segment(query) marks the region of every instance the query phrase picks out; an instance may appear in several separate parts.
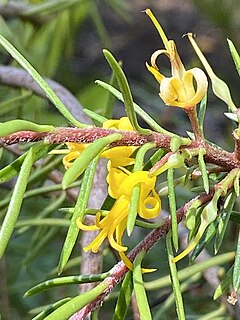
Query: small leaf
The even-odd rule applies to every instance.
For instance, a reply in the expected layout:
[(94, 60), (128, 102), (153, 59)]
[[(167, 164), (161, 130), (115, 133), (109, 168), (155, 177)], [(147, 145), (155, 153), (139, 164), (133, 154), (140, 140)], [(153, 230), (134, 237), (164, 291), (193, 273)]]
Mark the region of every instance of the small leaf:
[(96, 298), (108, 287), (108, 283), (104, 282), (102, 282), (91, 290), (73, 298), (68, 302), (61, 306), (45, 318), (44, 320), (65, 320), (72, 316), (73, 314), (81, 309)]
[(200, 133), (202, 138), (204, 138), (204, 132), (203, 128), (205, 115), (207, 104), (207, 93), (202, 100), (199, 107), (198, 116), (198, 120)]
[(126, 113), (134, 129), (135, 130), (142, 134), (149, 134), (152, 132), (148, 129), (144, 129), (139, 126), (135, 112), (134, 107), (133, 100), (129, 85), (126, 77), (122, 69), (119, 64), (114, 57), (108, 50), (104, 49), (103, 51), (104, 55), (113, 71), (116, 77), (120, 90), (121, 90), (124, 102), (125, 108)]
[(172, 237), (171, 232), (171, 231), (167, 233), (166, 240), (166, 244), (168, 256), (169, 268), (170, 268), (171, 280), (174, 294), (176, 306), (177, 315), (179, 320), (183, 320), (185, 319), (185, 315), (183, 301), (182, 297), (180, 284), (177, 270), (176, 265), (173, 261), (173, 260)]
[(101, 153), (104, 148), (113, 142), (121, 139), (123, 135), (119, 134), (111, 134), (111, 135), (98, 139), (87, 148), (83, 150), (83, 151), (78, 158), (74, 161), (72, 165), (66, 172), (63, 178), (62, 184), (63, 188), (64, 189), (68, 188), (83, 172), (92, 160)]
[[(140, 184), (137, 185), (133, 187), (131, 197), (129, 211), (127, 221), (127, 233), (129, 237), (131, 235), (134, 228), (135, 223), (138, 212), (139, 202), (140, 193), (141, 191)], [(155, 147), (155, 144), (151, 143), (146, 143), (139, 149), (136, 156), (136, 160), (134, 165), (133, 172), (140, 171), (144, 168), (143, 167), (144, 157), (147, 151)]]
[(171, 216), (171, 220), (172, 236), (174, 247), (177, 252), (178, 249), (178, 227), (176, 211), (176, 202), (175, 195), (174, 176), (174, 172), (172, 168), (169, 168), (167, 172), (168, 190), (168, 197), (170, 212)]
[(203, 183), (204, 189), (207, 194), (209, 193), (209, 183), (208, 174), (206, 166), (204, 159), (204, 155), (206, 154), (206, 150), (204, 148), (200, 148), (199, 150), (198, 159), (199, 168), (201, 172), (202, 176)]
[(139, 252), (135, 259), (133, 263), (134, 268), (133, 273), (133, 285), (138, 307), (140, 318), (141, 319), (147, 320), (151, 320), (152, 318), (151, 313), (146, 294), (143, 281), (141, 267), (141, 262), (145, 255), (145, 251), (140, 251), (142, 252)]
[(14, 229), (19, 215), (23, 200), (24, 194), (26, 189), (29, 176), (32, 168), (33, 162), (33, 158), (35, 147), (34, 149), (34, 145), (27, 153), (20, 170), (19, 176), (15, 185), (11, 199), (9, 204), (8, 209), (1, 227), (0, 234), (0, 260), (3, 255), (5, 251)]
[(240, 57), (233, 43), (230, 39), (227, 39), (227, 40), (231, 54), (236, 67), (237, 71), (240, 77)]
[(103, 116), (98, 114), (91, 110), (87, 109), (83, 109), (83, 112), (86, 114), (92, 119), (100, 123), (101, 124), (102, 124), (108, 119), (104, 117)]
[(108, 272), (104, 272), (106, 273), (98, 274), (86, 275), (74, 276), (60, 277), (52, 279), (50, 279), (39, 284), (33, 287), (27, 291), (24, 295), (25, 297), (34, 295), (43, 291), (60, 286), (87, 283), (98, 282), (105, 279), (110, 273)]
[(230, 194), (225, 201), (222, 212), (219, 219), (219, 223), (217, 228), (217, 232), (214, 244), (214, 250), (215, 254), (218, 252), (221, 246), (229, 221), (232, 211), (234, 205), (237, 197), (235, 192), (234, 191), (230, 193)]
[(29, 121), (23, 120), (18, 120), (20, 119), (16, 120), (13, 120), (2, 123), (0, 123), (0, 137), (3, 137), (16, 132), (21, 131), (25, 131), (44, 132), (54, 131), (54, 126), (50, 125), (40, 125)]
[(240, 231), (239, 229), (238, 241), (236, 250), (235, 259), (233, 270), (233, 287), (236, 293), (238, 293), (240, 288)]
[(44, 320), (47, 315), (48, 315), (61, 306), (67, 302), (71, 300), (70, 296), (69, 298), (65, 298), (60, 300), (53, 304), (48, 305), (47, 308), (46, 308), (33, 318), (31, 319), (34, 320)]
[(128, 309), (129, 305), (131, 301), (133, 289), (133, 276), (132, 271), (129, 270), (125, 276), (123, 281), (122, 284), (120, 291), (118, 295), (118, 299), (116, 304), (114, 313), (113, 318), (113, 320), (124, 320), (126, 316)]
[(231, 267), (228, 271), (226, 275), (224, 276), (223, 280), (221, 280), (220, 284), (219, 284), (214, 293), (213, 300), (215, 300), (221, 296), (223, 294), (224, 294), (229, 291), (230, 286), (232, 285), (233, 275), (233, 266), (231, 266)]
[(83, 179), (80, 191), (78, 197), (71, 220), (67, 235), (62, 249), (59, 263), (58, 272), (59, 275), (62, 272), (71, 254), (77, 238), (79, 231), (79, 229), (76, 223), (77, 218), (80, 218), (82, 220), (86, 210), (91, 189), (98, 159), (99, 158), (95, 158), (90, 164), (86, 170)]

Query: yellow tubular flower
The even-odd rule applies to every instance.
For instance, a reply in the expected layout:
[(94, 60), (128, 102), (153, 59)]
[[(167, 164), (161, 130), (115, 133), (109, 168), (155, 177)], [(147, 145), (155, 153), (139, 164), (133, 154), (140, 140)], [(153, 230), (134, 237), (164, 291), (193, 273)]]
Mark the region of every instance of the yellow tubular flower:
[[(146, 12), (154, 23), (165, 45), (165, 49), (155, 51), (151, 58), (151, 67), (147, 62), (146, 65), (148, 70), (153, 74), (156, 79), (160, 84), (160, 96), (166, 105), (178, 107), (186, 109), (190, 108), (194, 106), (200, 102), (205, 95), (207, 91), (208, 83), (207, 78), (204, 72), (199, 68), (193, 68), (186, 71), (182, 63), (175, 44), (173, 40), (168, 40), (164, 33), (164, 32), (160, 25), (150, 10), (147, 10)], [(162, 54), (166, 55), (170, 59), (172, 77), (166, 77), (160, 73), (159, 69), (156, 63), (156, 59)]]
[[(80, 229), (88, 231), (95, 230), (100, 230), (100, 232), (96, 238), (83, 250), (87, 251), (92, 250), (92, 252), (98, 252), (99, 248), (105, 239), (107, 238), (111, 246), (112, 247), (119, 252), (120, 256), (128, 268), (132, 269), (132, 263), (124, 253), (128, 248), (122, 245), (122, 237), (127, 225), (127, 220), (131, 196), (133, 186), (140, 185), (141, 191), (139, 206), (139, 212), (140, 216), (146, 219), (150, 219), (156, 217), (159, 213), (161, 209), (161, 201), (154, 189), (156, 177), (148, 177), (148, 171), (140, 171), (132, 173), (124, 168), (120, 168), (120, 169), (109, 166), (109, 173), (107, 179), (109, 186), (109, 195), (117, 200), (116, 201), (110, 212), (101, 220), (100, 213), (96, 217), (95, 225), (91, 226), (85, 226), (78, 218), (77, 224)], [(148, 270), (144, 270), (145, 273)]]

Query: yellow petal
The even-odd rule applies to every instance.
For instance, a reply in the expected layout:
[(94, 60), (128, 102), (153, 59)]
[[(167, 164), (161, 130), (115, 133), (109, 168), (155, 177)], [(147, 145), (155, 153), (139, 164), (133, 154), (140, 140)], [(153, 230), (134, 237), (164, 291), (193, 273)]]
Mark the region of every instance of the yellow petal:
[(187, 71), (186, 72), (183, 79), (184, 86), (186, 89), (191, 87), (191, 83), (193, 88), (193, 78), (195, 79), (196, 83), (196, 89), (195, 93), (189, 91), (187, 94), (189, 95), (188, 99), (187, 106), (193, 106), (199, 103), (203, 98), (207, 92), (208, 85), (208, 81), (206, 76), (204, 72), (200, 69), (198, 68), (194, 68)]
[(154, 76), (156, 80), (160, 83), (161, 83), (161, 81), (165, 78), (158, 70), (151, 66), (146, 62), (146, 66), (149, 72), (151, 72)]
[(158, 195), (154, 190), (152, 190), (153, 194), (153, 196), (145, 198), (144, 201), (140, 201), (139, 206), (139, 215), (143, 218), (147, 219), (151, 219), (157, 217), (159, 214), (161, 210), (161, 200)]
[(103, 124), (103, 128), (116, 129), (118, 130), (133, 131), (133, 128), (128, 117), (123, 117), (119, 119), (112, 119), (106, 120)]
[(101, 156), (102, 158), (106, 158), (111, 160), (111, 163), (112, 167), (125, 166), (127, 166), (135, 163), (135, 159), (130, 157), (137, 147), (125, 146), (121, 146), (119, 147), (115, 147), (107, 150), (102, 153)]
[(69, 153), (63, 158), (63, 163), (66, 169), (67, 169), (71, 166), (73, 161), (77, 158), (79, 157), (80, 153), (79, 151), (73, 151)]

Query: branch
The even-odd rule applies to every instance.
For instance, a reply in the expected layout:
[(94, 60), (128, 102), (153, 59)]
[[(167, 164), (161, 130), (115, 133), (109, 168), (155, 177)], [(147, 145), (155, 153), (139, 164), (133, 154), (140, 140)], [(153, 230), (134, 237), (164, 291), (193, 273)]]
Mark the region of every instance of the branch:
[[(100, 306), (108, 295), (117, 285), (122, 279), (128, 270), (128, 269), (122, 261), (121, 261), (111, 269), (111, 275), (104, 280), (105, 283), (107, 283), (108, 287), (105, 291), (94, 300), (78, 312), (73, 315), (69, 320), (82, 320), (86, 317), (88, 313)], [(171, 220), (168, 218), (166, 218), (164, 224), (160, 227), (154, 230), (141, 241), (130, 253), (128, 257), (132, 262), (139, 252), (143, 250), (147, 252), (170, 230), (171, 224)], [(212, 199), (214, 191), (213, 190), (208, 194), (203, 194), (198, 196), (194, 198), (188, 202), (182, 207), (177, 210), (177, 222), (180, 223), (184, 217), (188, 208), (194, 201), (199, 200), (204, 204)]]
[[(41, 97), (49, 101), (44, 92), (28, 73), (24, 70), (16, 67), (6, 66), (0, 66), (0, 85), (10, 86), (12, 88), (23, 88), (32, 91), (36, 95)], [(74, 97), (72, 93), (64, 87), (55, 81), (46, 77), (45, 79), (53, 90), (76, 119), (80, 120), (85, 123), (91, 123), (91, 121), (87, 115), (82, 111), (82, 107), (78, 100)]]
[[(46, 143), (55, 144), (70, 142), (87, 143), (91, 143), (98, 139), (114, 133), (119, 133), (122, 135), (122, 139), (112, 144), (111, 146), (141, 146), (149, 142), (153, 142), (157, 148), (164, 148), (170, 151), (170, 143), (171, 139), (169, 136), (159, 133), (153, 132), (149, 135), (142, 135), (134, 131), (128, 131), (116, 130), (93, 127), (81, 129), (77, 128), (56, 128), (54, 131), (38, 133), (40, 132), (25, 131), (17, 132), (13, 134), (0, 138), (0, 143), (4, 145), (9, 145), (21, 142), (34, 142), (44, 140)], [(206, 162), (214, 164), (224, 168), (227, 171), (240, 167), (240, 160), (237, 158), (235, 152), (231, 153), (202, 141), (198, 141), (194, 140), (190, 145), (182, 146), (180, 150), (189, 149), (196, 149), (202, 147), (206, 148), (206, 153), (205, 158)]]

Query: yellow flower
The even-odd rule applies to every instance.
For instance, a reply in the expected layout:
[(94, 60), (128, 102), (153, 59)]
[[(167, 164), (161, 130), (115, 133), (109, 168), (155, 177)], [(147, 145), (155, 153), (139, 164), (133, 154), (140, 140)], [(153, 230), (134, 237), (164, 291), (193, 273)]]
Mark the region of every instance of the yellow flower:
[(122, 237), (127, 225), (127, 220), (131, 196), (133, 186), (140, 185), (141, 191), (138, 211), (140, 216), (146, 219), (150, 219), (156, 217), (159, 213), (161, 209), (161, 201), (158, 195), (154, 189), (156, 177), (149, 177), (147, 171), (130, 172), (122, 167), (120, 169), (109, 166), (109, 173), (107, 179), (109, 186), (109, 193), (116, 201), (109, 213), (101, 221), (101, 213), (96, 214), (96, 218), (95, 225), (91, 226), (85, 226), (78, 218), (77, 224), (80, 229), (88, 231), (95, 230), (100, 230), (100, 232), (96, 238), (83, 250), (87, 251), (92, 250), (92, 252), (98, 252), (99, 248), (105, 239), (107, 238), (112, 247), (119, 252), (120, 256), (129, 269), (132, 269), (132, 264), (125, 254), (127, 247), (122, 245)]
[[(178, 107), (186, 109), (191, 108), (201, 101), (207, 92), (208, 82), (205, 73), (199, 68), (193, 68), (186, 71), (178, 53), (176, 46), (173, 40), (168, 40), (162, 28), (150, 10), (148, 9), (146, 12), (154, 23), (165, 45), (165, 49), (158, 50), (154, 52), (151, 58), (151, 67), (147, 62), (146, 64), (147, 68), (154, 76), (160, 84), (160, 96), (166, 105)], [(160, 72), (155, 60), (162, 54), (166, 55), (170, 59), (172, 77), (166, 77)]]

